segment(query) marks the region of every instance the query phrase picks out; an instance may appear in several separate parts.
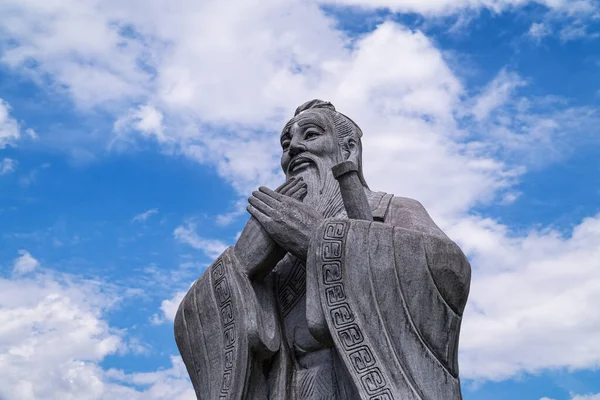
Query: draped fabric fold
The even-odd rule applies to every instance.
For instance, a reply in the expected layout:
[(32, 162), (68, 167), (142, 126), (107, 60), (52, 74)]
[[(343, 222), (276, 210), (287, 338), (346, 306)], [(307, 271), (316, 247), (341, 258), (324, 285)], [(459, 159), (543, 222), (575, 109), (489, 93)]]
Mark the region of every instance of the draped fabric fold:
[[(262, 365), (265, 361), (272, 362), (273, 356), (280, 346), (281, 338), (274, 297), (268, 281), (262, 284), (252, 283), (241, 270), (231, 248), (224, 252), (192, 286), (180, 304), (175, 320), (176, 341), (196, 392), (197, 399), (222, 399), (267, 398), (268, 394), (267, 378), (262, 373)], [(278, 382), (278, 377), (272, 377), (273, 386), (285, 387), (286, 381)]]

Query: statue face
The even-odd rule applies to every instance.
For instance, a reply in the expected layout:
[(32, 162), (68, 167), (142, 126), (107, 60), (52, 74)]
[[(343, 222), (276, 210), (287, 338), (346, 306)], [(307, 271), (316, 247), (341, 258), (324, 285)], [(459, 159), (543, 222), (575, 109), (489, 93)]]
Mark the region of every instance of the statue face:
[(332, 124), (327, 117), (318, 112), (306, 111), (293, 118), (285, 127), (281, 136), (282, 155), (281, 166), (288, 179), (293, 176), (301, 176), (305, 177), (317, 174), (317, 178), (323, 178), (332, 167), (341, 161), (341, 155), (337, 137)]

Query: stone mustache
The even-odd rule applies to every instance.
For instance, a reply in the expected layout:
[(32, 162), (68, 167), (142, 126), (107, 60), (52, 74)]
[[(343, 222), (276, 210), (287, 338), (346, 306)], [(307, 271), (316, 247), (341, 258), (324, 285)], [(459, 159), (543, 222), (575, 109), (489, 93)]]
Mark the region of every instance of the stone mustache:
[(281, 164), (287, 179), (276, 191), (262, 186), (248, 198), (251, 217), (234, 246), (227, 249), (196, 281), (180, 304), (175, 321), (175, 338), (198, 399), (275, 399), (452, 400), (461, 399), (457, 352), (462, 316), (470, 286), (470, 265), (461, 250), (439, 229), (418, 201), (370, 190), (362, 173), (362, 131), (352, 120), (337, 111), (331, 103), (313, 100), (301, 105), (281, 133), (282, 158)]

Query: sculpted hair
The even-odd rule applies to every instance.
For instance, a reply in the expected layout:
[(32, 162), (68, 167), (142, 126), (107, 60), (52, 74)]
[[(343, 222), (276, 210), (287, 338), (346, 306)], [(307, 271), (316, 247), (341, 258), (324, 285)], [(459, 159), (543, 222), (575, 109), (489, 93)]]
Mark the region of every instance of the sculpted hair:
[(333, 123), (336, 134), (338, 138), (339, 145), (342, 146), (346, 138), (353, 137), (358, 148), (358, 163), (359, 177), (363, 186), (368, 187), (364, 178), (362, 167), (362, 145), (361, 138), (363, 134), (359, 126), (351, 119), (345, 115), (337, 111), (332, 103), (318, 99), (314, 99), (304, 103), (296, 109), (294, 116), (308, 110), (320, 112), (327, 116)]

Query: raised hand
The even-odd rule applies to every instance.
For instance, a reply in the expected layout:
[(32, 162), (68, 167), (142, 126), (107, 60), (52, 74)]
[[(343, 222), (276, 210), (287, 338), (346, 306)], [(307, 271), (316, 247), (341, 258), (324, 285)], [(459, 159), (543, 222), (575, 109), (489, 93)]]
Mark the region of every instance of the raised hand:
[[(249, 200), (248, 212), (254, 217), (277, 244), (300, 259), (306, 261), (307, 252), (310, 240), (322, 217), (315, 209), (294, 198), (282, 194), (265, 187), (260, 187), (258, 191), (253, 192)], [(304, 193), (307, 188), (299, 188), (296, 193)]]
[[(253, 217), (251, 217), (241, 234), (234, 248), (234, 254), (251, 279), (262, 279), (270, 272), (286, 253), (271, 237), (257, 220)], [(306, 195), (306, 185), (301, 178), (292, 178), (277, 188), (278, 195), (289, 196), (301, 201)]]

